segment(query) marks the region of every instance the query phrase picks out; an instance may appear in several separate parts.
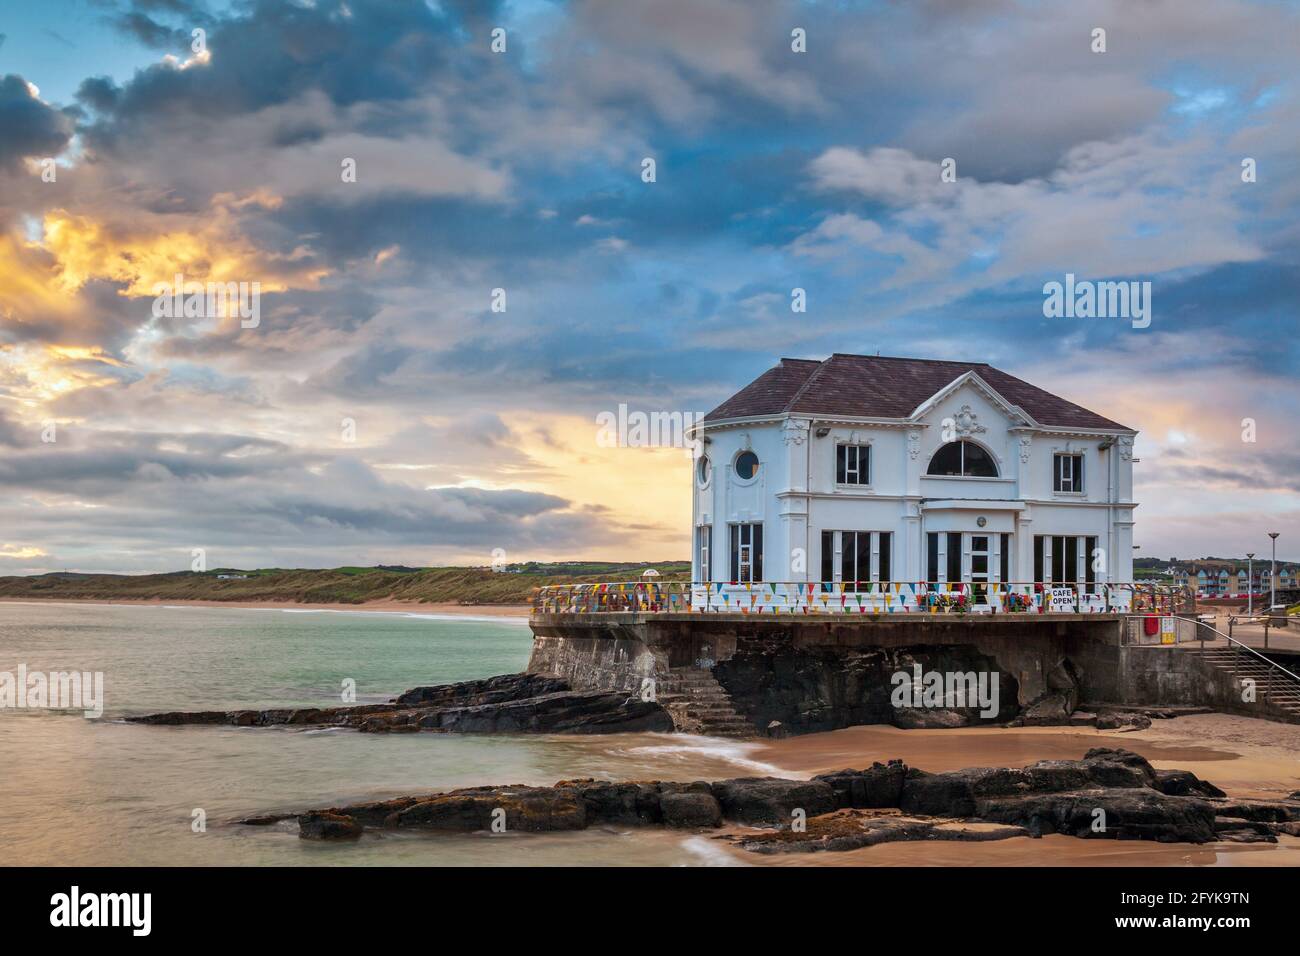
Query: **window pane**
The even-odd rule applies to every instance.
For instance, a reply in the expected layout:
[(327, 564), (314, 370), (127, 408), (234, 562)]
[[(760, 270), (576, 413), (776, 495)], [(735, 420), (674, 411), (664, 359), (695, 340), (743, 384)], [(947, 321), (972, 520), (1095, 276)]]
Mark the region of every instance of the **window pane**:
[(730, 573), (729, 580), (735, 582), (739, 580), (739, 554), (740, 526), (736, 525), (730, 525)]
[(947, 536), (947, 553), (946, 557), (947, 571), (946, 580), (950, 582), (957, 582), (961, 580), (961, 534), (950, 532)]
[(882, 582), (887, 582), (891, 580), (891, 554), (892, 534), (888, 532), (882, 532), (879, 536), (879, 552), (878, 579)]
[(871, 581), (871, 542), (872, 534), (868, 532), (857, 532), (856, 537), (856, 566), (855, 581)]
[(940, 448), (935, 454), (930, 463), (928, 470), (928, 475), (949, 476), (960, 476), (962, 466), (961, 461), (962, 447), (960, 442), (952, 442)]
[(964, 442), (964, 453), (965, 475), (973, 477), (997, 477), (997, 467), (990, 454), (981, 447), (971, 442)]
[(1078, 581), (1078, 538), (1072, 535), (1064, 537), (1065, 565), (1065, 574), (1061, 580), (1071, 583)]
[(1083, 464), (1084, 460), (1082, 455), (1077, 455), (1074, 461), (1073, 486), (1072, 490), (1076, 492), (1081, 492), (1084, 490), (1083, 481)]
[(938, 551), (938, 533), (931, 532), (927, 534), (927, 582), (934, 582), (938, 580), (939, 574)]
[(1097, 545), (1098, 540), (1096, 536), (1088, 536), (1085, 540), (1086, 553), (1085, 556), (1085, 581), (1089, 585), (1088, 592), (1095, 593), (1093, 586), (1096, 580), (1096, 572), (1094, 568), (1094, 555)]
[(836, 481), (841, 484), (846, 483), (847, 479), (846, 474), (847, 445), (837, 445), (836, 449), (837, 461), (837, 472)]
[(840, 580), (846, 583), (855, 581), (855, 569), (854, 565), (855, 555), (855, 532), (841, 532)]
[(858, 480), (860, 484), (870, 484), (871, 446), (861, 446), (859, 453), (859, 475)]
[(1005, 533), (1000, 536), (1000, 579), (1004, 582), (1009, 581), (1009, 567), (1010, 535)]
[(763, 581), (763, 565), (762, 561), (763, 553), (763, 545), (762, 524), (751, 525), (753, 542), (753, 556), (752, 560), (753, 574), (752, 581)]
[(757, 456), (751, 451), (747, 451), (740, 454), (736, 459), (735, 468), (737, 476), (744, 480), (748, 480), (752, 478), (758, 470), (759, 462)]
[(1037, 583), (1043, 583), (1045, 579), (1044, 574), (1044, 536), (1039, 535), (1034, 537), (1034, 581)]
[(821, 535), (821, 573), (820, 580), (824, 582), (833, 581), (833, 532), (823, 531)]

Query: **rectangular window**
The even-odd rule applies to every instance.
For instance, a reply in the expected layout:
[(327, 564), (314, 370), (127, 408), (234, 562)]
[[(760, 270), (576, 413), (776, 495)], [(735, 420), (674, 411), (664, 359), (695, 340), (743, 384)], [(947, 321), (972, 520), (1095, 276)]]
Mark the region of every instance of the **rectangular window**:
[[(1063, 535), (1040, 536), (1034, 538), (1035, 581), (1041, 583), (1048, 581), (1055, 584), (1095, 583), (1096, 575), (1092, 568), (1092, 554), (1096, 547), (1097, 538), (1093, 536)], [(1079, 575), (1081, 561), (1083, 577)]]
[[(821, 535), (822, 547), (821, 564), (823, 581), (841, 583), (846, 591), (852, 592), (858, 590), (858, 584), (889, 581), (890, 565), (891, 532), (845, 531), (823, 531)], [(876, 555), (876, 572), (872, 570), (873, 550)]]
[(762, 581), (762, 554), (763, 546), (762, 525), (757, 523), (743, 523), (730, 525), (731, 539), (730, 581), (739, 583)]
[(939, 578), (939, 534), (930, 531), (927, 535), (927, 582), (937, 582)]
[(1000, 580), (1007, 583), (1010, 579), (1009, 573), (1010, 559), (1010, 534), (1003, 533), (1000, 537)]
[(712, 571), (710, 562), (712, 526), (699, 526), (697, 530), (697, 553), (700, 581), (707, 582), (712, 580)]
[(1054, 459), (1054, 492), (1081, 493), (1083, 489), (1083, 454), (1055, 454)]
[(868, 485), (870, 481), (870, 446), (851, 444), (836, 444), (836, 483), (843, 485)]
[(961, 570), (962, 560), (962, 536), (960, 532), (949, 532), (947, 536), (946, 568), (947, 572), (946, 577), (947, 582), (957, 582), (962, 580)]

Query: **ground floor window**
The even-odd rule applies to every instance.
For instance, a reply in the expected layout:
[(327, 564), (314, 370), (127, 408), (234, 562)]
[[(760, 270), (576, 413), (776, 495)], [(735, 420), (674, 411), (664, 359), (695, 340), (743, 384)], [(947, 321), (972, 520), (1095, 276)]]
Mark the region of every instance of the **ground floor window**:
[(822, 531), (821, 536), (821, 582), (843, 582), (845, 590), (852, 592), (868, 582), (887, 582), (891, 580), (892, 562), (892, 533), (869, 531)]
[(763, 558), (763, 527), (761, 523), (740, 523), (730, 525), (730, 580), (734, 582), (758, 582), (763, 580), (762, 564)]
[(699, 581), (712, 581), (712, 571), (710, 562), (712, 529), (712, 525), (707, 525), (696, 528), (697, 544), (697, 556), (699, 572)]
[(1034, 539), (1034, 582), (1045, 584), (1087, 584), (1087, 593), (1094, 593), (1099, 564), (1098, 537), (1086, 535), (1036, 535)]
[(954, 582), (983, 583), (1011, 580), (1011, 565), (1012, 536), (1007, 533), (994, 534), (979, 532), (928, 532), (926, 538), (926, 581), (931, 582)]

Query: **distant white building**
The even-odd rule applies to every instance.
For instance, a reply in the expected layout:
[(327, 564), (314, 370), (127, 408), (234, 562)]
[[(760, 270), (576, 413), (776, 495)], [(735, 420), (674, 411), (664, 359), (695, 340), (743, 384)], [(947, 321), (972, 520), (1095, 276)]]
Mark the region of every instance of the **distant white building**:
[(1134, 430), (985, 364), (836, 354), (823, 361), (786, 358), (706, 416), (696, 434), (703, 443), (693, 471), (693, 579), (697, 582), (838, 582), (840, 592), (883, 582), (1026, 582), (1089, 584), (1132, 581)]

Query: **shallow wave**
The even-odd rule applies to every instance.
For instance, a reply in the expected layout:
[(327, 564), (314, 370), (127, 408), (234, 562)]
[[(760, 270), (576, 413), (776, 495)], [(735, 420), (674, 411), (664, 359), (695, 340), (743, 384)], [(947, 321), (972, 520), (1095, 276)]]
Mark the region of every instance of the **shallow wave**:
[(664, 758), (681, 762), (702, 758), (720, 759), (738, 766), (768, 774), (782, 774), (782, 769), (772, 764), (750, 758), (748, 754), (760, 745), (721, 738), (694, 735), (689, 742), (678, 742), (625, 748), (619, 752), (630, 756)]
[(707, 866), (743, 866), (748, 865), (720, 846), (716, 841), (700, 836), (692, 836), (685, 839), (682, 843), (682, 848), (689, 853), (698, 858), (699, 862)]

